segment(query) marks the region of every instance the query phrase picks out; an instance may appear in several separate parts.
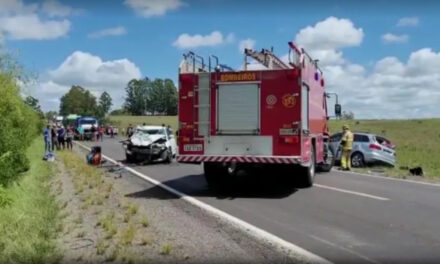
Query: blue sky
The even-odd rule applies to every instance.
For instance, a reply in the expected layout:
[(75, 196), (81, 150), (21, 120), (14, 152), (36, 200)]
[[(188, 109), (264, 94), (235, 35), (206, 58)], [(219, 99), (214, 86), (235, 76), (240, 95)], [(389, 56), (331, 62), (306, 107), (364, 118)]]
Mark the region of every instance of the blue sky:
[[(177, 70), (182, 54), (189, 49), (203, 55), (214, 54), (219, 56), (222, 62), (238, 69), (244, 59), (239, 49), (241, 41), (256, 49), (274, 47), (275, 53), (282, 57), (287, 53), (287, 42), (293, 39), (321, 61), (329, 90), (340, 93), (344, 109), (352, 111), (360, 118), (394, 118), (439, 117), (440, 111), (433, 106), (440, 101), (440, 64), (439, 10), (440, 4), (435, 1), (421, 1), (414, 3), (407, 1), (357, 1), (282, 1), (161, 0), (55, 1), (0, 0), (0, 36), (6, 49), (18, 54), (26, 69), (38, 75), (38, 83), (26, 86), (25, 92), (39, 98), (44, 110), (58, 110), (58, 98), (73, 84), (80, 84), (98, 94), (107, 89), (114, 98), (116, 108), (123, 102), (124, 84), (132, 77), (169, 78), (177, 81)], [(30, 16), (34, 19), (16, 19)]]

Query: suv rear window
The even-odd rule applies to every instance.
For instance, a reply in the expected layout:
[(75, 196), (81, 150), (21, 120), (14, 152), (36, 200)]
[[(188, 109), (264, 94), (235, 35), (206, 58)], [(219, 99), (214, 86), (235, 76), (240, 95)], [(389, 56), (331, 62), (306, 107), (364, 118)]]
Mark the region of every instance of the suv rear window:
[(357, 142), (368, 142), (370, 141), (368, 136), (364, 135), (355, 134), (354, 137), (354, 141)]

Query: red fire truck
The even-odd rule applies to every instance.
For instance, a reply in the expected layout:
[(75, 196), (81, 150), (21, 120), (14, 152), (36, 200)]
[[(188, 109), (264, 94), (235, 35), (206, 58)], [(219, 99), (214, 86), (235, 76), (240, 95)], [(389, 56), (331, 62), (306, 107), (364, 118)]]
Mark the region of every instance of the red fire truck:
[[(243, 70), (237, 71), (219, 63), (217, 57), (211, 55), (207, 61), (192, 52), (185, 54), (179, 68), (179, 112), (178, 149), (177, 161), (181, 163), (203, 163), (205, 177), (209, 185), (217, 185), (238, 171), (260, 166), (277, 166), (285, 168), (297, 168), (293, 170), (287, 170), (296, 183), (304, 187), (312, 187), (316, 169), (329, 172), (333, 164), (333, 156), (329, 147), (328, 118), (324, 77), (316, 62), (306, 52), (289, 42), (289, 62), (285, 63), (268, 50), (255, 51), (246, 48)], [(261, 65), (258, 70), (252, 69), (247, 65), (256, 66), (247, 63), (249, 56)]]

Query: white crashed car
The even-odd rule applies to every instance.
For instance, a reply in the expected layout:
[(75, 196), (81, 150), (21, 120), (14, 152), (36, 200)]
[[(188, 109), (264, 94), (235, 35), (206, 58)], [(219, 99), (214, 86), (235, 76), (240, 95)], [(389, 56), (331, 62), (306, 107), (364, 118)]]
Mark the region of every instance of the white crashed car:
[(122, 142), (125, 150), (127, 162), (156, 161), (161, 161), (170, 163), (176, 155), (177, 148), (176, 141), (171, 129), (164, 126), (138, 126), (130, 139)]

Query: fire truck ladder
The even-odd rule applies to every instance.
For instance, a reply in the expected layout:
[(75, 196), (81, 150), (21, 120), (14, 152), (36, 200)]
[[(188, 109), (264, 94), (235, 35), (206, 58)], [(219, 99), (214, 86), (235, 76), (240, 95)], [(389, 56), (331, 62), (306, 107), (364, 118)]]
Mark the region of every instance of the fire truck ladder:
[(260, 52), (252, 50), (253, 49), (245, 49), (244, 54), (245, 52), (245, 63), (244, 68), (246, 71), (247, 67), (247, 56), (251, 57), (269, 69), (274, 69), (272, 70), (281, 69), (287, 69), (291, 68), (270, 51), (266, 49), (262, 49)]
[[(235, 71), (230, 67), (223, 64), (219, 64), (219, 60), (217, 56), (213, 55), (210, 55), (208, 61), (208, 65), (205, 64), (204, 58), (192, 52), (189, 52), (183, 55), (184, 59), (184, 63), (181, 66), (181, 72), (192, 73), (193, 75), (193, 81), (194, 85), (192, 90), (193, 110), (193, 117), (194, 123), (193, 138), (196, 140), (203, 140), (209, 138), (211, 125), (211, 74), (214, 73), (226, 71)], [(215, 63), (211, 63), (213, 58)]]

